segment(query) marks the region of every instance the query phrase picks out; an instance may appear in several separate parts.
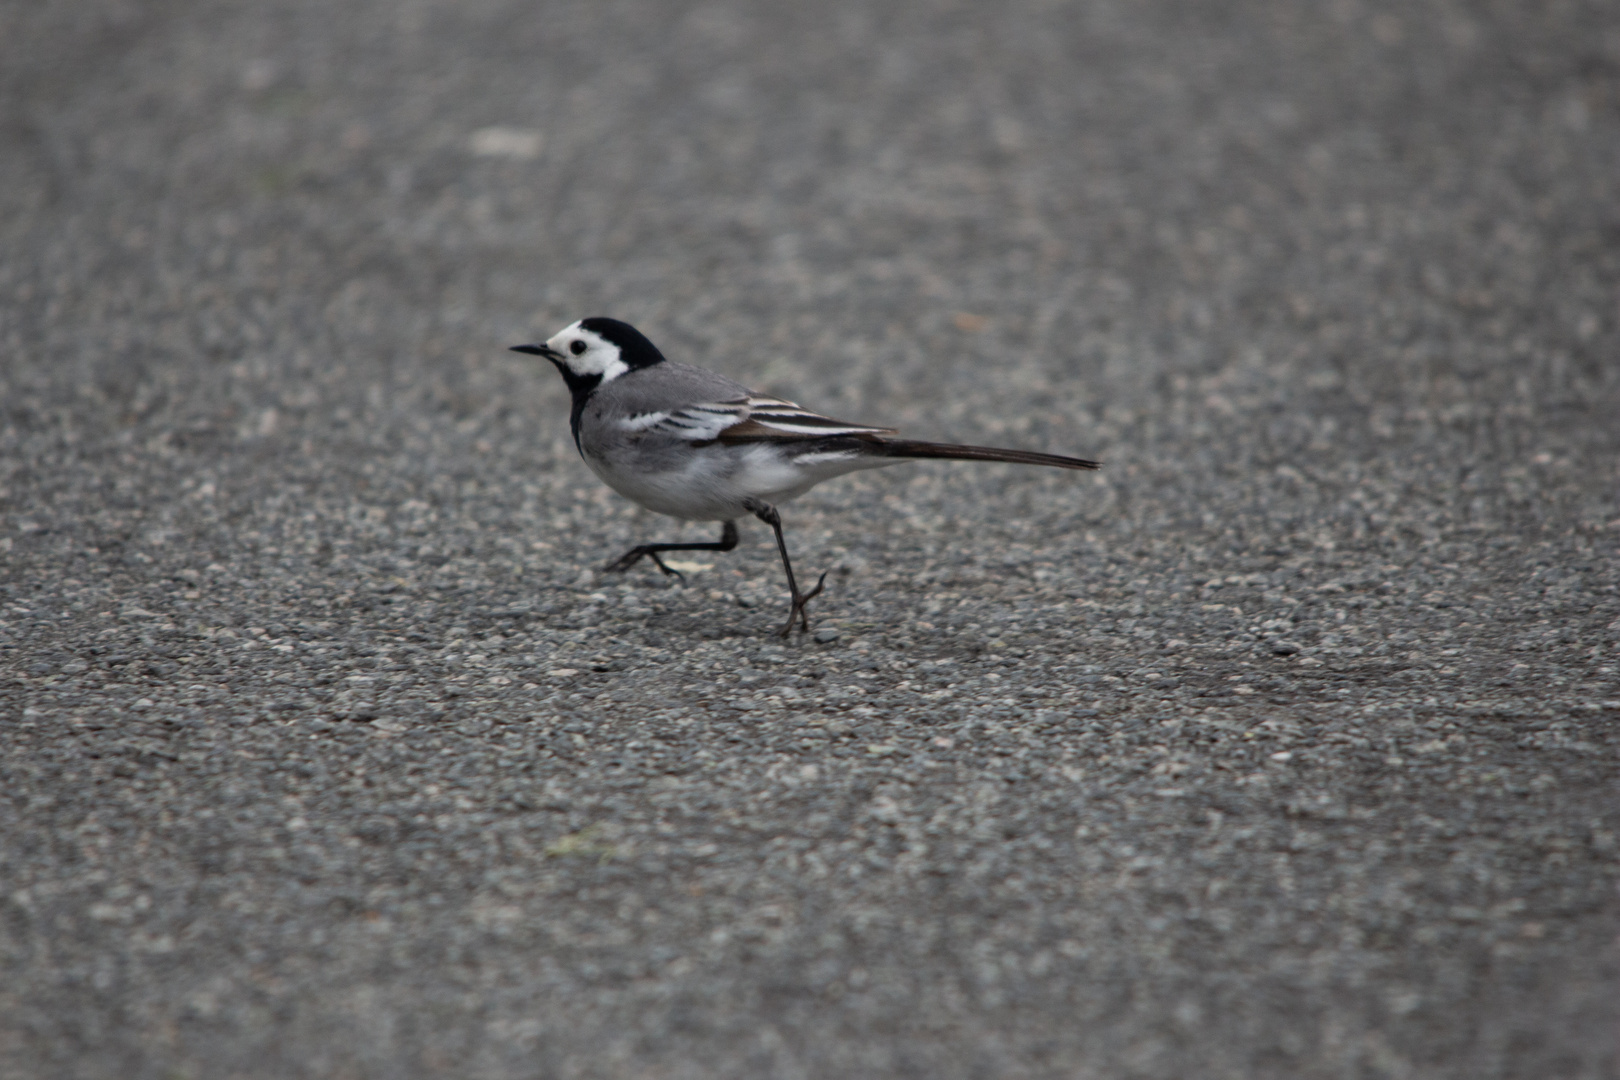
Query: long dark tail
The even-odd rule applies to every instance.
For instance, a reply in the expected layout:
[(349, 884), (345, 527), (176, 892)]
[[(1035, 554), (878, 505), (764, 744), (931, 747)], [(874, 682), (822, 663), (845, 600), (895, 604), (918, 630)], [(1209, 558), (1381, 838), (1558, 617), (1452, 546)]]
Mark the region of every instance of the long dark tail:
[(1072, 457), (1019, 450), (933, 443), (909, 440), (881, 438), (873, 440), (884, 456), (906, 459), (936, 459), (992, 461), (1049, 466), (1079, 470), (1094, 470), (1101, 467), (1101, 463)]

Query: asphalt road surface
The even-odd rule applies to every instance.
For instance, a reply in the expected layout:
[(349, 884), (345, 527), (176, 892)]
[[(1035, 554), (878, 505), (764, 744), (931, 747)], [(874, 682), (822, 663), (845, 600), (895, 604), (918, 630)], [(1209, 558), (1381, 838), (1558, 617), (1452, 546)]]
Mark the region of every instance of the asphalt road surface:
[[(9, 1), (0, 24), (0, 1078), (1613, 1078), (1620, 1024), (1620, 8), (1609, 2), (834, 3)], [(1099, 475), (967, 464), (912, 464), (830, 483), (783, 510), (798, 565), (831, 572), (809, 637), (773, 638), (787, 603), (769, 531), (748, 521), (737, 552), (694, 559), (685, 583), (598, 569), (635, 542), (715, 535), (637, 510), (595, 483), (569, 444), (565, 388), (548, 365), (503, 350), (597, 313), (634, 321), (669, 353), (849, 420), (894, 423), (910, 434), (1103, 458)]]

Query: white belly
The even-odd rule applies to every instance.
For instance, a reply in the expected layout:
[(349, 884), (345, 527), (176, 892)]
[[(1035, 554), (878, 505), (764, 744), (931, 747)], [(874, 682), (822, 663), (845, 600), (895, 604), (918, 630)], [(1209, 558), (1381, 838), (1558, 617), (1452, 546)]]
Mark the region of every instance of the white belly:
[(680, 519), (698, 521), (728, 521), (750, 514), (749, 502), (776, 504), (792, 501), (820, 482), (853, 471), (896, 463), (894, 459), (822, 456), (790, 458), (776, 445), (758, 444), (724, 449), (721, 453), (693, 453), (684, 467), (653, 472), (610, 469), (596, 458), (586, 457), (587, 464), (613, 490), (645, 508)]

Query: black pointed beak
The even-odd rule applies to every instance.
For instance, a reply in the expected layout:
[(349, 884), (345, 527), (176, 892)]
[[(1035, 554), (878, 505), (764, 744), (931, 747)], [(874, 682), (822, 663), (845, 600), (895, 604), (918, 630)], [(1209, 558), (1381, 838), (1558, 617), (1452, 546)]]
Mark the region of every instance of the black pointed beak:
[(543, 344), (529, 344), (510, 347), (510, 351), (543, 357), (555, 362), (562, 360), (562, 355), (547, 345)]

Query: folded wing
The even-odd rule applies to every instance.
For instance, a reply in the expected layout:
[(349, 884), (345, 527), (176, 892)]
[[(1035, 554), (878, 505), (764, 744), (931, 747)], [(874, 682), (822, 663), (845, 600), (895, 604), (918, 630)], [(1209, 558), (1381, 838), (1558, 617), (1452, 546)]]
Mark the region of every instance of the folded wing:
[(893, 435), (894, 429), (855, 424), (826, 417), (805, 409), (792, 402), (768, 396), (751, 395), (727, 401), (694, 404), (675, 410), (648, 413), (630, 417), (620, 422), (626, 430), (651, 432), (698, 444), (716, 442), (732, 443), (816, 439), (834, 436)]
[(724, 401), (689, 405), (676, 410), (638, 414), (620, 422), (626, 431), (649, 432), (695, 444), (800, 443), (800, 464), (861, 459), (875, 464), (897, 460), (937, 459), (993, 461), (1086, 470), (1100, 468), (1099, 463), (1085, 459), (1013, 449), (934, 443), (894, 438), (895, 429), (849, 423), (811, 412), (792, 402), (768, 396), (750, 395)]

